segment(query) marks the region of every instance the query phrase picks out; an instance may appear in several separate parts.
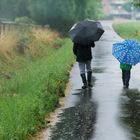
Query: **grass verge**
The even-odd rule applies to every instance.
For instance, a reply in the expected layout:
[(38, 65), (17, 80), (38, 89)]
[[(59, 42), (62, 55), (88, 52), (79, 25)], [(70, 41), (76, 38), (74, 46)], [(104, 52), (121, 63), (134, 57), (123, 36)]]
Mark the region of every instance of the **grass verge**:
[(11, 79), (3, 81), (0, 86), (0, 140), (25, 140), (38, 131), (38, 129), (44, 127), (46, 124), (45, 119), (45, 115), (50, 112), (54, 110), (58, 103), (59, 96), (64, 96), (64, 92), (65, 86), (67, 82), (71, 65), (74, 61), (70, 41), (64, 39), (63, 46), (56, 51), (51, 52), (51, 55), (42, 57), (34, 62), (30, 63), (23, 68), (17, 71)]
[(140, 41), (140, 29), (139, 31), (140, 27), (140, 22), (138, 21), (134, 22), (128, 22), (118, 23), (114, 23), (113, 26), (114, 30), (118, 33), (117, 34), (123, 38), (128, 39), (135, 39), (139, 41)]

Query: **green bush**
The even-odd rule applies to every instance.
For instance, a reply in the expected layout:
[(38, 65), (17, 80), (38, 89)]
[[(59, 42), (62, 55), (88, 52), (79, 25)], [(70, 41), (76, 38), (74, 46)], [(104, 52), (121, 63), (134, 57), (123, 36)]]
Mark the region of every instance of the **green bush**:
[(15, 20), (16, 23), (20, 23), (31, 24), (36, 24), (36, 22), (30, 18), (25, 16), (21, 17), (17, 17)]

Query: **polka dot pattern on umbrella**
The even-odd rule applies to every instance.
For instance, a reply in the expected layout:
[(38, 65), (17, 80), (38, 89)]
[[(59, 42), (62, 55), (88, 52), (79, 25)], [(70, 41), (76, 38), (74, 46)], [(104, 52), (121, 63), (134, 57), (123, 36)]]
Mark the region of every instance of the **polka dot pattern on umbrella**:
[(113, 44), (112, 53), (113, 55), (120, 63), (125, 64), (135, 65), (140, 62), (140, 45), (138, 41), (130, 39), (127, 39), (123, 41), (118, 43)]

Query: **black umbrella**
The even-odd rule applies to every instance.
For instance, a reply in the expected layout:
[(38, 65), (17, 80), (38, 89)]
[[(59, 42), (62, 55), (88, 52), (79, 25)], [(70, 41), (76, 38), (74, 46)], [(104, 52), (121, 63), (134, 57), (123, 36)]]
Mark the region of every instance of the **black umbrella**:
[(73, 42), (82, 44), (91, 43), (94, 41), (98, 41), (104, 32), (103, 28), (100, 22), (99, 22), (92, 20), (84, 20), (78, 23), (73, 25), (69, 32), (69, 34)]

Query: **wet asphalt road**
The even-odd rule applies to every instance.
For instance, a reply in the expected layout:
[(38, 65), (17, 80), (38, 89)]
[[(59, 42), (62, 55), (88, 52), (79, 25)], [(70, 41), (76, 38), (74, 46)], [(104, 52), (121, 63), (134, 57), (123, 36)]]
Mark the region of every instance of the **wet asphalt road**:
[[(61, 114), (59, 114), (60, 120), (52, 129), (50, 140), (140, 140), (140, 63), (132, 69), (130, 84), (130, 90), (124, 90), (122, 86), (121, 76), (121, 72), (119, 68), (119, 64), (117, 60), (113, 57), (111, 53), (112, 49), (112, 44), (118, 41), (122, 40), (112, 29), (111, 22), (107, 21), (103, 21), (102, 24), (105, 30), (105, 32), (100, 41), (96, 42), (96, 46), (93, 50), (93, 58), (92, 63), (93, 73), (92, 77), (93, 89), (81, 90), (82, 83), (79, 75), (79, 71), (77, 63), (74, 66), (72, 70), (70, 80), (72, 83), (72, 88), (69, 95), (65, 98), (65, 105)], [(48, 138), (45, 139), (48, 140)]]

